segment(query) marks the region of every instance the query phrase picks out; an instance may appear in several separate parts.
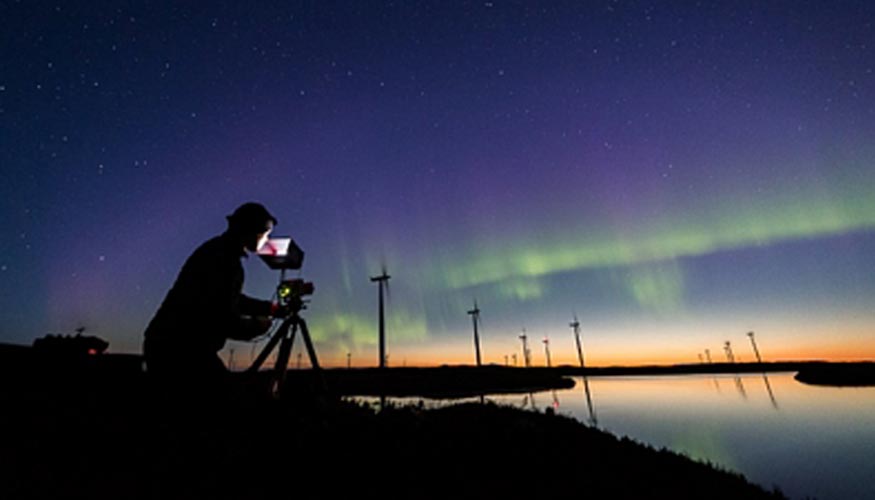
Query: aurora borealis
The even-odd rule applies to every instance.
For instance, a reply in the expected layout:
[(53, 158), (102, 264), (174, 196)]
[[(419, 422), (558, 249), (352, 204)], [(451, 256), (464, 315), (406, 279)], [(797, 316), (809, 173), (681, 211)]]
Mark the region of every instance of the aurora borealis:
[[(533, 340), (534, 364), (544, 364), (540, 339), (549, 335), (555, 365), (576, 360), (568, 321), (579, 316), (588, 358), (594, 364), (695, 362), (705, 348), (717, 356), (724, 341), (731, 340), (741, 360), (753, 359), (744, 333), (755, 330), (764, 359), (871, 359), (875, 354), (875, 6), (868, 2), (415, 2), (292, 2), (246, 8), (229, 1), (187, 6), (173, 3), (3, 4), (0, 79), (0, 341), (20, 343), (81, 326), (111, 342), (111, 352), (139, 352), (142, 332), (191, 250), (224, 229), (224, 217), (243, 201), (261, 201), (279, 217), (275, 235), (291, 235), (307, 252), (303, 275), (317, 286), (307, 317), (326, 364), (376, 365), (376, 288), (367, 280), (385, 264), (391, 273), (388, 328), (390, 364), (473, 363), (469, 309), (476, 298), (481, 309), (484, 362), (499, 363), (520, 349), (517, 337), (524, 327)], [(246, 262), (247, 294), (270, 296), (277, 277), (254, 258)], [(250, 346), (235, 345), (245, 360)]]

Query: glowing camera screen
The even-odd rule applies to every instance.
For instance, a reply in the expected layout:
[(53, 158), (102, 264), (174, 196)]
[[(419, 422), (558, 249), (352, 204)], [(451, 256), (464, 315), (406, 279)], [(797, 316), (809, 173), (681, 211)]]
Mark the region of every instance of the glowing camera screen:
[(272, 269), (300, 269), (303, 263), (304, 251), (289, 237), (281, 237), (279, 238), (270, 238), (257, 252), (258, 256)]

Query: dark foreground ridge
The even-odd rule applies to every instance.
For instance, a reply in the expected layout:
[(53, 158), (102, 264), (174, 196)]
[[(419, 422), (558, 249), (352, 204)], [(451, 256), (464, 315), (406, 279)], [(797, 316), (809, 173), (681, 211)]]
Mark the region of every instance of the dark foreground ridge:
[(572, 418), (487, 404), (468, 404), (430, 410), (415, 407), (376, 409), (364, 405), (290, 391), (288, 399), (278, 401), (242, 393), (222, 400), (168, 400), (165, 395), (152, 393), (143, 379), (122, 377), (107, 378), (67, 371), (64, 377), (45, 373), (13, 381), (7, 372), (2, 385), (4, 442), (0, 462), (0, 498), (277, 498), (281, 497), (483, 498), (555, 495), (599, 498), (783, 498), (779, 493), (765, 491), (738, 476), (663, 450), (656, 450), (584, 425)]
[(795, 379), (806, 384), (843, 387), (875, 386), (875, 363), (869, 362), (861, 362), (859, 363), (831, 363), (813, 364), (802, 369), (796, 374)]

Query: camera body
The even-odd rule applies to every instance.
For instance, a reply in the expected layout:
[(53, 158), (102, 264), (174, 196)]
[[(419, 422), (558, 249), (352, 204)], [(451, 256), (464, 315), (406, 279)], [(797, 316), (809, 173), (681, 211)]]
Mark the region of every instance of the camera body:
[(313, 282), (309, 282), (299, 278), (282, 280), (277, 287), (277, 296), (280, 304), (285, 305), (295, 301), (302, 301), (304, 296), (308, 296), (313, 294), (315, 289)]

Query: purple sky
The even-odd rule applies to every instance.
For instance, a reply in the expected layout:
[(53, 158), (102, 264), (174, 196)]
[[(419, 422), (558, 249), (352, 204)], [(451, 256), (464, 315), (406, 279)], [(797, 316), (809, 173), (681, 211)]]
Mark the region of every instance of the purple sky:
[[(193, 248), (224, 229), (224, 216), (245, 200), (262, 201), (280, 218), (276, 234), (292, 235), (308, 253), (303, 275), (318, 285), (308, 317), (324, 359), (341, 364), (349, 351), (359, 365), (376, 363), (376, 289), (367, 280), (384, 262), (392, 273), (388, 348), (394, 363), (472, 362), (468, 308), (476, 297), (483, 311), (484, 357), (492, 363), (517, 350), (520, 329), (555, 339), (554, 358), (570, 363), (574, 356), (568, 321), (580, 316), (589, 352), (595, 362), (693, 361), (706, 347), (717, 353), (724, 340), (745, 343), (745, 331), (756, 330), (765, 356), (875, 357), (875, 145), (874, 6), (868, 2), (703, 2), (491, 2), (284, 2), (272, 6), (90, 3), (78, 6), (28, 2), (0, 6), (0, 209), (0, 341), (20, 343), (81, 326), (111, 342), (111, 351), (137, 352), (142, 331)], [(246, 263), (248, 294), (270, 296), (277, 277), (254, 259)]]

